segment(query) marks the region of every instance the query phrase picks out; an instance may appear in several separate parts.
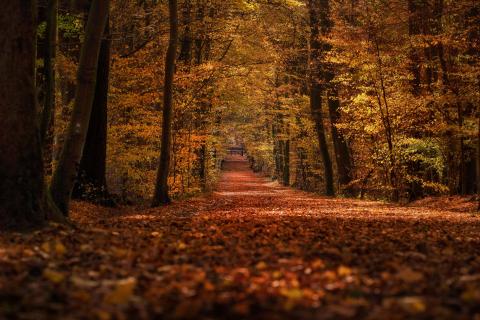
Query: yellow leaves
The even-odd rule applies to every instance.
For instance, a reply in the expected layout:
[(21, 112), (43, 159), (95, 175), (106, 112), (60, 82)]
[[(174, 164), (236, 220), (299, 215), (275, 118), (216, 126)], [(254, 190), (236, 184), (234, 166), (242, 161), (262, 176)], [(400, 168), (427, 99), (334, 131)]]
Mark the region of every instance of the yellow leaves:
[(289, 299), (296, 300), (298, 300), (302, 298), (303, 297), (303, 293), (301, 289), (297, 288), (292, 288), (290, 289), (282, 289), (281, 294)]
[(420, 297), (406, 297), (399, 299), (398, 304), (407, 312), (415, 314), (425, 312), (427, 308), (425, 303), (424, 300)]
[(73, 276), (70, 278), (70, 282), (75, 286), (79, 288), (90, 289), (95, 287), (99, 285), (99, 283), (98, 282), (82, 278), (82, 277), (77, 276)]
[(255, 266), (257, 270), (265, 270), (267, 268), (267, 264), (263, 261), (260, 261), (260, 262), (255, 265), (257, 266)]
[(105, 296), (104, 301), (109, 304), (124, 304), (128, 302), (133, 295), (137, 282), (136, 278), (131, 277), (126, 279), (120, 280), (115, 283), (114, 288), (110, 293)]
[(325, 264), (323, 260), (319, 259), (317, 259), (312, 262), (311, 267), (314, 269), (321, 269), (325, 268)]
[(154, 233), (153, 231), (150, 235), (155, 238), (159, 238), (161, 237), (161, 233), (156, 231)]
[(56, 240), (44, 242), (41, 246), (42, 251), (50, 255), (55, 255), (60, 257), (64, 255), (67, 251), (67, 249), (59, 239), (54, 239)]
[(295, 0), (285, 0), (285, 4), (288, 6), (293, 7), (301, 7), (306, 5), (303, 2)]
[(248, 1), (242, 0), (239, 3), (239, 8), (246, 11), (255, 11), (259, 9), (259, 5), (256, 3)]
[(424, 298), (416, 296), (405, 296), (407, 297), (393, 298), (387, 298), (383, 300), (383, 306), (388, 309), (396, 308), (400, 308), (406, 312), (410, 314), (417, 314), (425, 312), (427, 310), (427, 306)]
[(176, 246), (177, 250), (180, 250), (181, 251), (186, 249), (187, 248), (187, 244), (183, 243), (185, 242), (179, 241), (181, 242), (178, 242)]
[(345, 277), (350, 276), (353, 272), (351, 268), (342, 265), (337, 268), (337, 274), (341, 277)]
[(288, 299), (284, 302), (283, 306), (286, 311), (292, 310), (303, 297), (303, 292), (301, 289), (297, 288), (290, 288), (288, 289), (286, 288), (281, 290), (280, 294)]
[(62, 273), (48, 268), (43, 271), (43, 276), (51, 282), (55, 284), (61, 283), (65, 279), (65, 275)]
[(472, 286), (468, 286), (467, 289), (464, 290), (461, 295), (461, 299), (465, 302), (470, 303), (480, 303), (480, 288), (477, 288)]

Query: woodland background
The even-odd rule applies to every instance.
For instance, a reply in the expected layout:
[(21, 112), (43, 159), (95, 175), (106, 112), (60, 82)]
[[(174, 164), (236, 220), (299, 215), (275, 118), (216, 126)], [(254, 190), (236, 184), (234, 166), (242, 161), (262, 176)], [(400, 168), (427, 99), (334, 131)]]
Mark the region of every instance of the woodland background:
[[(3, 18), (6, 44), (14, 43), (15, 31), (31, 50), (27, 52), (8, 46), (4, 61), (5, 105), (13, 105), (24, 99), (39, 110), (15, 109), (11, 115), (5, 109), (5, 155), (17, 154), (2, 160), (6, 182), (3, 187), (10, 211), (25, 212), (44, 203), (51, 213), (56, 209), (40, 199), (44, 193), (64, 215), (68, 215), (70, 196), (109, 205), (146, 203), (154, 195), (153, 204), (170, 203), (170, 195), (179, 199), (211, 190), (218, 177), (227, 148), (238, 145), (245, 149), (252, 168), (269, 176), (286, 186), (324, 194), (406, 202), (432, 195), (476, 194), (480, 180), (479, 69), (479, 6), (476, 1), (416, 0), (401, 1), (351, 0), (206, 1), (74, 1), (42, 0), (22, 12), (12, 5), (9, 10), (32, 20)], [(9, 145), (8, 136), (20, 126), (28, 138)], [(19, 76), (34, 86), (9, 86), (9, 79)], [(42, 191), (44, 178), (41, 161), (35, 160), (42, 153), (48, 191)], [(26, 200), (14, 192), (23, 188), (32, 197)], [(40, 146), (35, 141), (37, 120), (40, 128)], [(11, 69), (12, 64), (29, 71), (25, 73)], [(33, 67), (36, 79), (25, 77)], [(19, 185), (14, 172), (24, 179)], [(30, 169), (39, 174), (30, 177)], [(19, 115), (17, 123), (11, 116)], [(35, 57), (35, 65), (28, 64)]]
[[(21, 0), (3, 2), (0, 16), (0, 204), (0, 318), (15, 319), (213, 319), (480, 319), (480, 222), (478, 212), (480, 177), (480, 3), (475, 0), (196, 0), (192, 1), (120, 0)], [(246, 157), (228, 154), (234, 146), (246, 151)]]
[[(200, 0), (179, 2), (180, 39), (176, 77), (172, 154), (169, 183), (174, 197), (184, 197), (209, 189), (215, 181), (227, 146), (244, 144), (254, 168), (278, 179), (283, 184), (314, 192), (323, 192), (333, 171), (334, 189), (341, 194), (401, 200), (411, 200), (430, 195), (475, 193), (478, 132), (477, 110), (479, 101), (478, 45), (479, 5), (474, 1), (363, 1), (359, 0), (345, 1), (206, 1)], [(84, 162), (102, 138), (107, 140), (106, 175), (110, 193), (118, 195), (119, 202), (141, 202), (149, 198), (153, 190), (159, 150), (164, 53), (168, 42), (168, 8), (162, 1), (128, 1), (116, 0), (112, 2), (109, 29), (103, 41), (112, 49), (102, 64), (110, 63), (109, 109), (108, 119), (103, 119), (106, 106), (97, 104), (92, 118), (108, 122), (108, 134), (94, 135), (87, 141)], [(46, 153), (47, 167), (56, 160), (62, 142), (62, 134), (71, 113), (79, 51), (88, 6), (72, 8), (71, 3), (61, 1), (59, 17), (59, 50), (56, 62), (58, 96), (54, 125), (49, 137), (50, 152)], [(310, 102), (312, 81), (322, 89), (320, 121), (313, 117)], [(45, 21), (40, 20), (38, 30), (39, 36), (38, 79), (40, 83), (44, 77), (42, 54), (45, 43)], [(316, 124), (323, 121), (326, 146), (319, 145)], [(328, 10), (320, 23), (311, 18), (325, 3)], [(325, 49), (315, 57), (308, 53), (317, 44)], [(40, 1), (40, 18), (45, 17), (45, 7)], [(103, 161), (93, 156), (92, 162)]]

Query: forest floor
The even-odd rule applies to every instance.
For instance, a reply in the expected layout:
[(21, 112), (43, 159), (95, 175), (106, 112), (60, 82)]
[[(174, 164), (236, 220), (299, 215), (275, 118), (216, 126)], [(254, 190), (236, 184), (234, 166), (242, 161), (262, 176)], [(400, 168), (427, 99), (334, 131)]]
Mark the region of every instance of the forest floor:
[(378, 202), (321, 197), (282, 187), (252, 173), (243, 159), (236, 158), (226, 162), (226, 169), (215, 193), (157, 209), (106, 209), (83, 203), (74, 203), (72, 217), (76, 227), (53, 226), (33, 234), (0, 234), (0, 319), (271, 319), (480, 319), (480, 216), (469, 213), (441, 210), (425, 206), (400, 206)]

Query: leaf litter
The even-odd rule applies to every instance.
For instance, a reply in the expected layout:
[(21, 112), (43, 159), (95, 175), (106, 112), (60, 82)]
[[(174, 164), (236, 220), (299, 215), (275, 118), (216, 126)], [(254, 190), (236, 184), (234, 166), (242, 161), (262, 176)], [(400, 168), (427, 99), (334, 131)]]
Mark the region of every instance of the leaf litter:
[(108, 209), (85, 203), (74, 203), (72, 213), (73, 228), (55, 225), (32, 234), (0, 234), (0, 318), (15, 319), (277, 319), (480, 319), (480, 219), (475, 215), (419, 206), (402, 206), (372, 201), (327, 198), (281, 187), (251, 172), (245, 161), (229, 161), (216, 191), (207, 196), (177, 202), (170, 206), (157, 209), (124, 208)]

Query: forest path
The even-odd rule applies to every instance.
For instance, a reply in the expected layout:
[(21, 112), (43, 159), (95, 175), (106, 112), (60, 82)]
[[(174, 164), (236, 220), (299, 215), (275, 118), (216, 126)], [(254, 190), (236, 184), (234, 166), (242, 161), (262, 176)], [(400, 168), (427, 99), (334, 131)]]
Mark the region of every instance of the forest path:
[(326, 198), (279, 186), (251, 172), (244, 159), (232, 158), (225, 163), (225, 169), (216, 191), (209, 195), (185, 201), (179, 201), (168, 207), (144, 210), (132, 209), (110, 210), (79, 202), (74, 203), (71, 217), (78, 227), (74, 229), (55, 227), (30, 235), (0, 235), (0, 319), (78, 319), (292, 319), (480, 319), (480, 218), (474, 215), (347, 199)]

